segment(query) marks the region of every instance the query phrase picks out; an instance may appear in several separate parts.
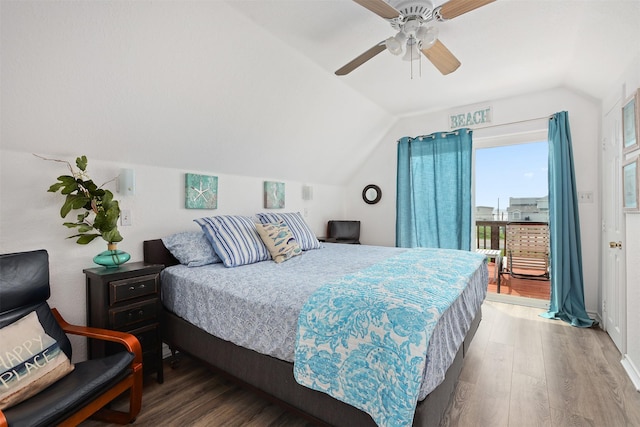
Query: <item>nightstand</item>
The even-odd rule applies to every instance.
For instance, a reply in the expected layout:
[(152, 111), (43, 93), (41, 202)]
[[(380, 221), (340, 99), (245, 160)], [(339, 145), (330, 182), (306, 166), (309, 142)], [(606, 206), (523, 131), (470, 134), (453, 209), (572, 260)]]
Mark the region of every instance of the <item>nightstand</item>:
[[(159, 275), (164, 266), (160, 264), (146, 264), (142, 262), (131, 262), (112, 268), (101, 267), (85, 269), (87, 292), (87, 325), (90, 326), (127, 332), (136, 336), (141, 343), (143, 354), (143, 369), (145, 375), (156, 371), (158, 383), (163, 383), (162, 346), (160, 331), (161, 307)], [(88, 343), (88, 358), (93, 359), (114, 353), (119, 350), (117, 344), (90, 339)]]

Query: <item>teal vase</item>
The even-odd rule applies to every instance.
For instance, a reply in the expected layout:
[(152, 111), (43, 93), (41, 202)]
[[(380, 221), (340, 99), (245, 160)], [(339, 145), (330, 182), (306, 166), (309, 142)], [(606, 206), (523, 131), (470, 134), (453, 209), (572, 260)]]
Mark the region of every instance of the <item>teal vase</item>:
[(108, 244), (108, 250), (102, 252), (95, 256), (92, 260), (97, 264), (106, 267), (117, 267), (122, 264), (126, 263), (131, 257), (129, 253), (119, 250), (115, 244)]

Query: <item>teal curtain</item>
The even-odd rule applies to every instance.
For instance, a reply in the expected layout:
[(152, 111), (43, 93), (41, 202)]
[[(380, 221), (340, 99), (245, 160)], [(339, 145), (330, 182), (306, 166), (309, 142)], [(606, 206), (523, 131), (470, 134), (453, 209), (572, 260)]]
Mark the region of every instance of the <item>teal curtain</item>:
[(550, 250), (551, 258), (550, 264), (551, 294), (549, 311), (541, 315), (548, 318), (564, 320), (574, 326), (589, 327), (595, 322), (587, 316), (585, 306), (581, 250), (580, 227), (569, 121), (568, 112), (558, 112), (550, 119), (548, 136), (549, 150), (549, 201), (551, 244)]
[(396, 247), (425, 247), (470, 250), (471, 244), (471, 193), (472, 131), (468, 129), (461, 129), (451, 132), (441, 132), (415, 138), (403, 137), (398, 142), (396, 226)]

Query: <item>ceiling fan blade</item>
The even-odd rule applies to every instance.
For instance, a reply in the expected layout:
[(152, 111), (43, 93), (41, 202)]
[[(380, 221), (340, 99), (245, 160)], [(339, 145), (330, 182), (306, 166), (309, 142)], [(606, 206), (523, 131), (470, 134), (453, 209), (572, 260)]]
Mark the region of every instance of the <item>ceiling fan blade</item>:
[(496, 0), (451, 0), (439, 7), (439, 16), (446, 20), (451, 19), (486, 5), (495, 1)]
[(382, 0), (352, 0), (359, 4), (372, 12), (385, 19), (392, 19), (397, 17), (401, 14), (396, 9), (384, 1)]
[(349, 73), (375, 56), (386, 49), (385, 43), (383, 41), (369, 49), (336, 71), (335, 74), (339, 76), (345, 75)]
[(456, 70), (461, 64), (460, 62), (440, 40), (436, 40), (434, 45), (427, 49), (423, 49), (422, 52), (444, 76)]

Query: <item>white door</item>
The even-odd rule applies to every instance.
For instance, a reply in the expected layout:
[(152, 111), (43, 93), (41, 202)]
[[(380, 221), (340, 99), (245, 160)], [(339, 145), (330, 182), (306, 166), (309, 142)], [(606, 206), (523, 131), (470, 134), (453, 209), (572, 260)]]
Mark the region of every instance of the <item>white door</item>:
[(603, 137), (601, 161), (602, 178), (602, 230), (603, 258), (602, 262), (603, 304), (602, 308), (604, 327), (622, 354), (626, 352), (626, 313), (625, 296), (626, 292), (624, 231), (624, 217), (622, 211), (621, 157), (622, 133), (620, 102), (617, 102), (605, 115), (603, 122)]

